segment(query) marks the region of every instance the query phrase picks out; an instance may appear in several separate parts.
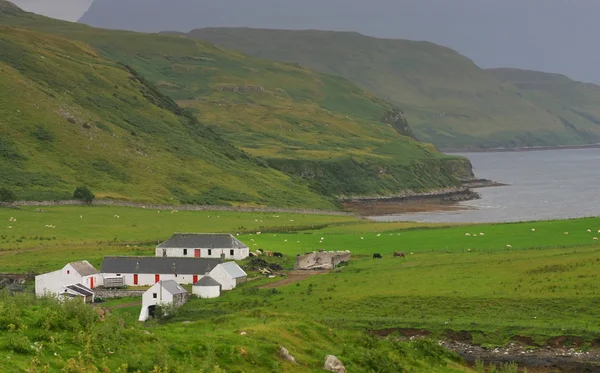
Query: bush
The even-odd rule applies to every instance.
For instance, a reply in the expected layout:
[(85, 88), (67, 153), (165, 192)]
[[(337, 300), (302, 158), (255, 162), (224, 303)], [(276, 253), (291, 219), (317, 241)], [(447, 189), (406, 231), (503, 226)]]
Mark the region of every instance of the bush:
[(95, 196), (90, 190), (90, 189), (85, 186), (81, 186), (76, 188), (73, 194), (73, 197), (77, 200), (83, 201), (87, 203), (91, 203), (95, 197)]
[(14, 202), (17, 198), (15, 193), (12, 191), (6, 188), (0, 188), (0, 202), (5, 202), (10, 203)]

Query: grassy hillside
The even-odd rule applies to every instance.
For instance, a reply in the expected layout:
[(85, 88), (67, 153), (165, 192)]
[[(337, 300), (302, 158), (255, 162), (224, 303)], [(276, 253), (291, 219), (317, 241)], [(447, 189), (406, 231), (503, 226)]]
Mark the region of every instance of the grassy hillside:
[(86, 44), (21, 29), (2, 27), (0, 31), (0, 80), (3, 88), (0, 92), (0, 129), (4, 135), (0, 138), (0, 173), (3, 186), (13, 189), (19, 198), (28, 199), (68, 198), (77, 185), (86, 184), (96, 191), (98, 196), (139, 200), (194, 201), (201, 203), (243, 203), (333, 206), (309, 190), (306, 184), (261, 165), (201, 124), (192, 116), (187, 117), (173, 101), (160, 93), (134, 71), (106, 59)]
[(303, 67), (257, 59), (218, 48), (209, 43), (182, 37), (96, 29), (78, 24), (58, 21), (23, 12), (0, 14), (2, 24), (50, 33), (87, 43), (105, 58), (129, 65), (183, 107), (189, 108), (201, 122), (209, 126), (239, 148), (287, 174), (307, 179), (313, 190), (325, 195), (392, 194), (405, 189), (421, 190), (456, 185), (457, 177), (467, 177), (471, 174), (469, 162), (462, 158), (446, 156), (438, 152), (433, 146), (415, 141), (412, 137), (403, 114), (391, 105), (342, 78), (315, 72)]
[(488, 72), (479, 68), (471, 61), (453, 50), (430, 43), (402, 40), (377, 39), (355, 33), (337, 32), (268, 30), (237, 28), (211, 28), (191, 31), (187, 36), (210, 41), (218, 45), (259, 57), (303, 64), (317, 70), (342, 76), (378, 94), (404, 109), (418, 138), (442, 147), (506, 147), (540, 145), (579, 144), (594, 142), (600, 137), (600, 128), (591, 128), (577, 122), (572, 126), (559, 119), (556, 113), (548, 112), (546, 107), (530, 100), (513, 85), (504, 83)]
[(572, 80), (563, 75), (532, 71), (504, 68), (506, 69), (490, 69), (486, 71), (503, 82), (517, 87), (522, 95), (530, 101), (543, 108), (559, 118), (564, 126), (580, 133), (580, 137), (586, 137), (591, 139), (595, 142), (600, 142), (598, 131), (600, 127), (600, 86), (594, 84), (584, 83)]

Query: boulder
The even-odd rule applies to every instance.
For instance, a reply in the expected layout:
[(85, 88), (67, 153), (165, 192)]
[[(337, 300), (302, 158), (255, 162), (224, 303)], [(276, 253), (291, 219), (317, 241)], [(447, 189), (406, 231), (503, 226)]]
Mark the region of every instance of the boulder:
[(332, 355), (327, 355), (326, 360), (323, 368), (328, 371), (334, 372), (337, 373), (346, 373), (346, 369), (342, 363), (336, 356)]
[(295, 359), (289, 352), (286, 348), (282, 347), (280, 347), (279, 352), (280, 356), (285, 360), (295, 364), (297, 363)]

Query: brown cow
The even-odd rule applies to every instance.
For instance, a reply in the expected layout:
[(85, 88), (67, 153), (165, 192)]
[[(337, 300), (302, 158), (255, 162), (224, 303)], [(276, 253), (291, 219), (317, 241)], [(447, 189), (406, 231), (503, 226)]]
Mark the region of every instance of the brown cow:
[(403, 252), (401, 252), (395, 251), (393, 255), (395, 257), (401, 257), (406, 259), (405, 253)]
[(273, 257), (274, 253), (270, 251), (264, 251), (264, 254), (269, 257)]

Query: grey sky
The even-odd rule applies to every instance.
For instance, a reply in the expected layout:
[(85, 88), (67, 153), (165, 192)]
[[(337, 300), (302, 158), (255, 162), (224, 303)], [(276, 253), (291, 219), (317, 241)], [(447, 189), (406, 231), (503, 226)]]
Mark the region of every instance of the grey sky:
[[(214, 26), (237, 26), (298, 29), (321, 29), (355, 31), (374, 36), (426, 40), (451, 47), (474, 60), (481, 67), (513, 67), (562, 73), (576, 79), (600, 83), (600, 52), (595, 50), (597, 37), (600, 33), (600, 1), (596, 0), (301, 0), (97, 0), (82, 20), (91, 25), (112, 28), (121, 28), (142, 31), (188, 31), (195, 28)], [(86, 7), (90, 0), (14, 0), (18, 5), (35, 12), (72, 20)]]

